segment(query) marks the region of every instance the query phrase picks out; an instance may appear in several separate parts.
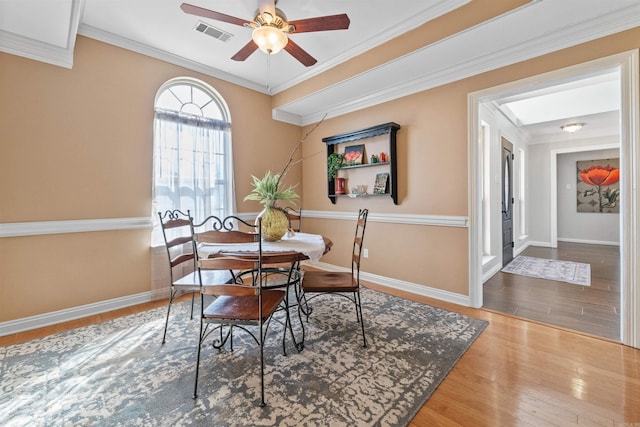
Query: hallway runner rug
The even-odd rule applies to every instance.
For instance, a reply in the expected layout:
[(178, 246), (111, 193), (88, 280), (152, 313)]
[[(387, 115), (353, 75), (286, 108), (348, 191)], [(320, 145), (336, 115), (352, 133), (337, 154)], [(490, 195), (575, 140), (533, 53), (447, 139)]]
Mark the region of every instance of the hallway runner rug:
[(368, 347), (362, 348), (362, 338), (352, 302), (335, 296), (316, 299), (311, 304), (313, 310), (308, 323), (304, 350), (297, 354), (289, 337), (286, 357), (282, 349), (282, 325), (273, 321), (265, 345), (265, 375), (266, 407), (259, 407), (259, 351), (256, 342), (240, 331), (234, 333), (234, 350), (217, 351), (205, 342), (202, 349), (198, 399), (192, 399), (199, 320), (189, 320), (190, 300), (173, 305), (166, 344), (161, 344), (166, 308), (158, 308), (15, 345), (0, 347), (0, 426), (11, 426), (309, 426), (406, 426), (484, 329), (489, 322), (363, 288), (362, 297)]
[(590, 286), (590, 264), (539, 258), (524, 256), (517, 256), (512, 262), (502, 269), (502, 272), (515, 274), (548, 280), (560, 281), (577, 285)]

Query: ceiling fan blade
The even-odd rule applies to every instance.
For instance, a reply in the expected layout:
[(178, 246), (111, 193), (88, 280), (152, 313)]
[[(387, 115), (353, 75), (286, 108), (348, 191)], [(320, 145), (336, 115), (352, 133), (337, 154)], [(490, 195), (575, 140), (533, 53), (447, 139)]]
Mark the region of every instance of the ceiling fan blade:
[(290, 21), (287, 23), (295, 27), (294, 33), (322, 31), (348, 29), (350, 24), (350, 20), (347, 14), (341, 14), (337, 15), (334, 15), (304, 19), (294, 21)]
[(315, 64), (318, 61), (314, 58), (289, 38), (288, 42), (284, 49), (296, 59), (300, 62), (307, 67)]
[(182, 3), (180, 7), (184, 12), (190, 14), (202, 17), (220, 21), (242, 26), (243, 26), (252, 22), (242, 19), (238, 18), (218, 12), (196, 6), (186, 3)]
[(234, 55), (231, 59), (237, 61), (243, 61), (247, 59), (254, 51), (258, 49), (258, 47), (256, 43), (252, 40), (250, 40), (247, 44)]

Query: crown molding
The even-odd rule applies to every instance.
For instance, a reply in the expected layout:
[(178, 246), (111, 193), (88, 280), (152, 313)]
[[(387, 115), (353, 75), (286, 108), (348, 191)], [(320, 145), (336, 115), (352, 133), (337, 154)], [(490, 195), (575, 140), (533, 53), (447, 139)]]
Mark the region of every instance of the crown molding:
[[(496, 21), (523, 9), (533, 7), (543, 2), (533, 2), (499, 17), (463, 31), (362, 73), (276, 108), (275, 118), (287, 113), (287, 117), (298, 116), (296, 119), (303, 125), (313, 124), (326, 114), (328, 119), (394, 100), (446, 84), (583, 43), (640, 26), (640, 3), (566, 27), (551, 33), (534, 37), (524, 43), (514, 39), (510, 46), (495, 46), (493, 50), (475, 58), (459, 58), (457, 63), (425, 72), (425, 68), (419, 64), (431, 63), (427, 58), (436, 51), (443, 51), (449, 45), (467, 44), (473, 41), (476, 31), (492, 23), (497, 28)], [(388, 77), (400, 75), (411, 69), (417, 70), (413, 78), (407, 78), (396, 84), (386, 84), (380, 87), (379, 82), (393, 82), (394, 78)], [(346, 102), (340, 94), (354, 92), (353, 87), (360, 87), (356, 92), (362, 94)], [(306, 106), (318, 106), (314, 111), (297, 114), (296, 111), (303, 111)]]
[(277, 121), (279, 121), (298, 126), (302, 126), (302, 117), (299, 115), (286, 112), (279, 109), (272, 109), (272, 118)]
[(342, 53), (327, 61), (322, 61), (308, 72), (289, 80), (285, 83), (272, 88), (274, 95), (322, 73), (340, 64), (348, 61), (390, 40), (429, 22), (437, 18), (461, 7), (472, 1), (470, 0), (442, 0), (437, 3), (421, 11), (417, 11), (411, 18), (403, 22), (403, 25), (393, 26), (384, 31), (378, 33), (350, 49)]
[[(314, 67), (307, 72), (274, 87), (269, 92), (264, 86), (191, 60), (149, 46), (85, 24), (81, 24), (79, 29), (78, 34), (170, 63), (242, 86), (269, 95), (274, 95), (322, 73), (336, 66), (372, 49), (385, 42), (462, 6), (470, 2), (472, 0), (443, 0), (415, 14), (401, 26), (393, 26), (389, 28), (385, 32), (381, 32), (337, 56)], [(280, 114), (276, 120), (299, 125), (301, 119), (284, 114)]]
[(14, 55), (66, 68), (71, 69), (73, 65), (73, 48), (64, 48), (18, 35), (13, 33), (0, 30), (0, 51)]
[(269, 94), (264, 86), (208, 66), (185, 58), (132, 40), (85, 24), (81, 24), (78, 30), (78, 34), (150, 57), (216, 78), (265, 94)]
[(73, 57), (75, 45), (76, 35), (84, 6), (85, 0), (72, 0), (71, 13), (68, 23), (66, 48), (10, 32), (0, 30), (0, 51), (38, 61), (70, 69), (73, 67)]

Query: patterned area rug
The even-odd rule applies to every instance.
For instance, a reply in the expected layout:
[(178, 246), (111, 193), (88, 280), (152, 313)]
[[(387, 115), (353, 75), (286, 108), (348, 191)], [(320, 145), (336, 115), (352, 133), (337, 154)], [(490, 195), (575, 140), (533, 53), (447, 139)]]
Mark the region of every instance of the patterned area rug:
[(166, 344), (161, 345), (165, 307), (11, 346), (0, 348), (0, 426), (45, 426), (58, 425), (89, 426), (287, 426), (310, 425), (345, 426), (406, 426), (485, 327), (487, 322), (366, 289), (362, 293), (369, 348), (363, 348), (352, 304), (344, 298), (328, 297), (312, 300), (314, 311), (308, 323), (305, 349), (298, 354), (289, 341), (287, 356), (282, 355), (282, 325), (272, 322), (265, 350), (266, 375), (265, 380), (267, 407), (259, 407), (259, 381), (258, 348), (243, 332), (234, 333), (234, 351), (218, 351), (207, 345), (203, 346), (198, 399), (192, 400), (198, 321), (189, 319), (190, 302), (178, 303), (173, 310)]
[(544, 279), (548, 280), (561, 281), (577, 285), (590, 286), (590, 265), (588, 264), (569, 261), (564, 261), (522, 256), (518, 256), (512, 262), (502, 269), (503, 272)]

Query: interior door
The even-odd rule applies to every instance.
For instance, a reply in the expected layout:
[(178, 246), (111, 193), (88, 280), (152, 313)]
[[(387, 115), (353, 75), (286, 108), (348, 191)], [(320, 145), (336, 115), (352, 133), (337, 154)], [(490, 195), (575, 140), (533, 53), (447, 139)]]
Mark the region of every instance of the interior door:
[(502, 253), (502, 264), (504, 266), (511, 262), (513, 258), (513, 192), (513, 145), (506, 139), (502, 138), (502, 229), (502, 244), (503, 248)]

